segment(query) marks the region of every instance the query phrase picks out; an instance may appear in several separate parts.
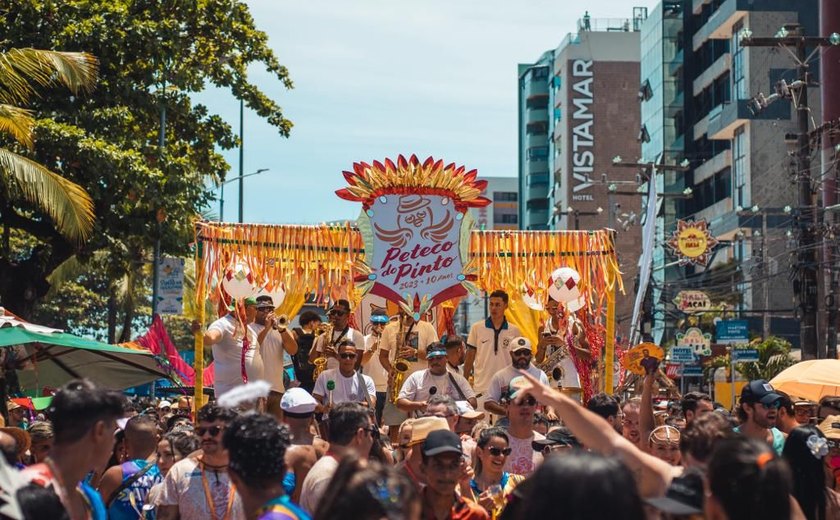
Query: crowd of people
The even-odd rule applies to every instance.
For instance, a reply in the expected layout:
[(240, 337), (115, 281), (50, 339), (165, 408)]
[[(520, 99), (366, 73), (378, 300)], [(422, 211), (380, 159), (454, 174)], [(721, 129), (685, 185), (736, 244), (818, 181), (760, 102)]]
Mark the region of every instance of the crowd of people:
[[(122, 394), (79, 379), (59, 388), (49, 408), (35, 422), (10, 404), (10, 427), (0, 430), (4, 488), (0, 498), (14, 508), (0, 508), (0, 518), (244, 520), (353, 519), (373, 520), (566, 518), (571, 519), (840, 519), (840, 397), (827, 397), (815, 404), (786, 395), (760, 379), (743, 386), (735, 410), (730, 410), (699, 391), (663, 400), (658, 387), (659, 368), (649, 363), (637, 394), (621, 400), (601, 392), (588, 396), (583, 381), (590, 348), (576, 318), (557, 304), (536, 346), (505, 319), (507, 296), (499, 290), (490, 295), (490, 318), (473, 325), (468, 338), (439, 338), (429, 323), (405, 312), (395, 319), (375, 310), (366, 337), (350, 325), (350, 303), (339, 299), (328, 312), (329, 326), (318, 336), (320, 317), (315, 313), (302, 313), (294, 330), (278, 326), (271, 299), (237, 301), (231, 314), (209, 326), (204, 336), (217, 362), (217, 399), (197, 408), (187, 397), (150, 402), (126, 399)], [(265, 379), (265, 393), (231, 400), (232, 390), (252, 387)], [(284, 369), (286, 352), (292, 356), (293, 373)]]

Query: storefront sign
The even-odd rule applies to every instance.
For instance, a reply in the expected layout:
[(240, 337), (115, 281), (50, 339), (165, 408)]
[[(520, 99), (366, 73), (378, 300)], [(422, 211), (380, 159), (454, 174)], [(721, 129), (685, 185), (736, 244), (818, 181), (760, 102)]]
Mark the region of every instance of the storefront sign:
[(694, 290), (685, 290), (679, 292), (673, 301), (679, 310), (688, 314), (699, 313), (711, 310), (712, 304), (708, 295), (702, 291)]
[(183, 309), (183, 291), (184, 269), (184, 259), (180, 258), (163, 257), (159, 259), (157, 266), (158, 274), (158, 286), (156, 312), (162, 315), (170, 314), (174, 315), (181, 314)]
[(707, 356), (711, 355), (711, 333), (705, 333), (700, 329), (696, 327), (692, 327), (687, 329), (684, 333), (679, 332), (676, 334), (677, 346), (682, 347), (690, 347), (693, 349), (695, 356)]
[(718, 242), (710, 233), (706, 219), (696, 220), (678, 220), (677, 228), (667, 242), (674, 253), (679, 259), (681, 264), (693, 264), (705, 266), (708, 262), (709, 255)]

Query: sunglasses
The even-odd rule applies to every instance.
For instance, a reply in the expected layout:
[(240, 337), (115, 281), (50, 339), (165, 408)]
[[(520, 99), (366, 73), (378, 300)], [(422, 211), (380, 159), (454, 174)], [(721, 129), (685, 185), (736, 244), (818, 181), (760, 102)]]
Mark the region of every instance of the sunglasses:
[(345, 315), (347, 312), (343, 310), (337, 309), (333, 309), (328, 312), (329, 317), (330, 316), (335, 316), (339, 317)]
[(518, 350), (513, 352), (513, 355), (519, 357), (529, 357), (533, 354), (530, 350), (526, 350), (522, 349), (523, 350)]
[(517, 403), (516, 399), (514, 398), (511, 399), (511, 402), (520, 406), (535, 406), (537, 403), (536, 399), (532, 396), (527, 396), (527, 397), (523, 399)]
[(163, 407), (158, 409), (164, 412), (170, 412), (171, 410), (171, 408), (169, 407)]
[(347, 360), (356, 358), (358, 354), (354, 353), (349, 353), (345, 352), (345, 353), (338, 354), (341, 359), (347, 359)]
[(204, 427), (197, 427), (195, 430), (196, 435), (199, 437), (204, 437), (205, 433), (209, 433), (211, 437), (215, 437), (219, 435), (223, 431), (225, 427), (216, 425), (218, 426)]
[(490, 447), (486, 450), (493, 456), (501, 456), (499, 455), (509, 456), (512, 452), (512, 448), (508, 447), (504, 448)]

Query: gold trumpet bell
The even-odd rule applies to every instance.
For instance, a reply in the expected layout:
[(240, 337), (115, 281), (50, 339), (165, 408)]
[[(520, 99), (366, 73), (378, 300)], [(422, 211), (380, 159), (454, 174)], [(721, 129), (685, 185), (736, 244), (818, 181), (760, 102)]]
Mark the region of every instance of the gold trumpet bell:
[(396, 371), (401, 372), (407, 372), (409, 369), (409, 364), (404, 360), (400, 359), (400, 360), (395, 361), (394, 367)]

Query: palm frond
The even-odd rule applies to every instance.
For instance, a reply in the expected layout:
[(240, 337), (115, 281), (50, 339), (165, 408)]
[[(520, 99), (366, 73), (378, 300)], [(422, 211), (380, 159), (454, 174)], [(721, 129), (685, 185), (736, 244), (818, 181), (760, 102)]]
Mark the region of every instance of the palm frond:
[(86, 262), (82, 262), (77, 255), (72, 255), (59, 265), (47, 276), (46, 280), (50, 284), (50, 288), (46, 298), (54, 297), (64, 284), (76, 279), (89, 271), (109, 256), (109, 252), (105, 250), (99, 250), (92, 253), (91, 258)]
[(15, 140), (29, 149), (34, 147), (33, 134), (34, 119), (31, 111), (11, 105), (5, 104), (0, 104), (0, 132), (7, 134)]
[(33, 83), (42, 86), (62, 84), (75, 94), (92, 90), (98, 77), (98, 60), (95, 56), (81, 52), (67, 52), (22, 48), (0, 53), (0, 103), (21, 104), (27, 102), (36, 93)]
[(92, 232), (94, 221), (93, 203), (87, 192), (80, 186), (62, 177), (36, 162), (0, 147), (0, 180), (10, 192), (19, 192), (23, 199), (35, 205), (42, 211), (49, 215), (56, 224), (56, 229), (69, 240), (82, 243)]

